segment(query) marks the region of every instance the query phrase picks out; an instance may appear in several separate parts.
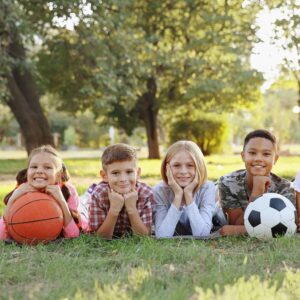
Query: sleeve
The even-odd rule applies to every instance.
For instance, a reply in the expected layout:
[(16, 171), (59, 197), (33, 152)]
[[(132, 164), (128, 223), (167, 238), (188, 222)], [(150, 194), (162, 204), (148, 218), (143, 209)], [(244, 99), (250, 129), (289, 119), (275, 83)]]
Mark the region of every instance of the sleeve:
[(67, 226), (63, 227), (62, 233), (65, 238), (74, 238), (79, 237), (80, 233), (79, 229), (74, 220), (72, 220)]
[(140, 209), (139, 214), (141, 219), (145, 226), (146, 226), (149, 228), (151, 228), (152, 224), (152, 216), (153, 218), (152, 211), (153, 195), (152, 190), (150, 194), (150, 195), (144, 199), (143, 203), (143, 207)]
[(199, 206), (198, 208), (195, 199), (191, 204), (186, 207), (186, 212), (188, 216), (193, 236), (209, 236), (212, 226), (212, 221), (213, 213), (215, 209), (215, 188), (213, 184), (209, 184), (206, 189), (202, 192), (196, 194), (195, 197), (200, 197), (199, 202)]
[(292, 186), (296, 192), (300, 192), (300, 171), (299, 171), (296, 176), (294, 182), (293, 180)]
[[(280, 194), (283, 196), (284, 196), (292, 202), (294, 206), (296, 205), (295, 192), (295, 191), (298, 192), (297, 187), (295, 188), (293, 184), (288, 185), (288, 184), (283, 187), (281, 191), (277, 192)], [(300, 174), (299, 176), (299, 181), (300, 179)], [(300, 182), (297, 183), (300, 184)]]
[(218, 190), (220, 202), (222, 208), (233, 209), (237, 208), (241, 208), (241, 206), (237, 196), (232, 192), (230, 188), (229, 183), (224, 184), (225, 180), (221, 178), (220, 179), (218, 185)]
[(90, 203), (89, 208), (89, 227), (92, 232), (97, 230), (101, 225), (104, 221), (107, 215), (108, 211), (105, 207), (100, 205), (101, 194), (100, 192), (94, 191), (94, 193), (92, 194)]
[(172, 203), (169, 208), (165, 196), (160, 186), (156, 188), (154, 188), (154, 197), (156, 208), (156, 212), (155, 233), (156, 237), (160, 238), (163, 237), (169, 237), (173, 236), (178, 222), (183, 211), (179, 211)]
[(6, 240), (11, 239), (10, 235), (9, 235), (5, 221), (3, 217), (1, 218), (0, 219), (0, 240)]
[(89, 230), (88, 218), (81, 210), (80, 199), (76, 189), (73, 185), (69, 184), (67, 185), (68, 187), (70, 192), (70, 196), (68, 200), (68, 205), (69, 209), (76, 213), (79, 217), (79, 222), (77, 225), (78, 227), (82, 229), (83, 232), (88, 232)]

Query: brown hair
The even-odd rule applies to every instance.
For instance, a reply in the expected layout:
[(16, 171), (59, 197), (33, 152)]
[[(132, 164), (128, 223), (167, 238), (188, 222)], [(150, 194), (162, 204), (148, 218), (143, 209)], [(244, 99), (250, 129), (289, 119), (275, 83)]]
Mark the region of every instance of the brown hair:
[[(44, 145), (39, 147), (32, 150), (29, 155), (27, 161), (27, 168), (21, 170), (16, 174), (17, 187), (23, 183), (27, 182), (27, 173), (28, 167), (33, 156), (40, 153), (47, 153), (53, 156), (55, 160), (54, 160), (57, 167), (60, 173), (61, 182), (63, 183), (68, 181), (70, 177), (68, 171), (65, 166), (57, 150), (50, 145)], [(70, 197), (70, 193), (67, 187), (63, 184), (61, 188), (63, 194), (66, 201)], [(8, 201), (14, 190), (8, 194), (4, 197), (4, 202), (6, 205)]]
[(168, 184), (168, 180), (166, 172), (166, 167), (167, 163), (169, 163), (173, 156), (180, 151), (183, 150), (188, 152), (192, 158), (195, 164), (196, 171), (198, 175), (199, 180), (198, 184), (196, 188), (197, 189), (204, 184), (207, 179), (207, 169), (203, 153), (202, 152), (198, 145), (191, 141), (187, 141), (183, 140), (184, 141), (178, 141), (173, 144), (168, 148), (165, 156), (162, 162), (161, 169), (161, 174), (163, 181), (167, 184)]
[(137, 161), (137, 153), (135, 148), (126, 144), (120, 143), (109, 146), (107, 147), (106, 147), (101, 157), (102, 165), (103, 170), (105, 170), (107, 166), (115, 162), (130, 161)]

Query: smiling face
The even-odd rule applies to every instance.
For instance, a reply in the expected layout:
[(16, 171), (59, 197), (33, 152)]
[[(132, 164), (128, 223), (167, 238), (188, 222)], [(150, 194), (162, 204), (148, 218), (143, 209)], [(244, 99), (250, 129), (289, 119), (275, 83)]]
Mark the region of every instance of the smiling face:
[(170, 159), (169, 164), (171, 168), (173, 176), (179, 186), (183, 188), (185, 187), (192, 182), (195, 176), (196, 172), (195, 162), (194, 161), (190, 154), (186, 151), (182, 150), (178, 152)]
[(111, 189), (116, 192), (120, 194), (128, 194), (131, 190), (135, 188), (137, 180), (139, 179), (140, 173), (140, 168), (137, 167), (135, 159), (130, 161), (114, 162), (106, 166), (105, 170), (101, 170), (100, 174), (105, 181), (107, 181)]
[(29, 184), (38, 190), (42, 190), (49, 185), (53, 185), (58, 183), (59, 166), (54, 157), (48, 153), (37, 153), (30, 160), (27, 172), (27, 179)]
[(269, 176), (273, 166), (279, 157), (276, 153), (275, 147), (271, 141), (265, 138), (257, 137), (249, 140), (241, 154), (247, 171), (249, 175), (256, 176)]

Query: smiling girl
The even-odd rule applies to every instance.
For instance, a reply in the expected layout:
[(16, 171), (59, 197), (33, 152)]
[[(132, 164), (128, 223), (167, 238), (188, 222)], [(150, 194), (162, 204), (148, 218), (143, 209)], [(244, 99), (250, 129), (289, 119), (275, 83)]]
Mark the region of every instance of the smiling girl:
[(24, 194), (37, 191), (46, 193), (52, 196), (62, 209), (64, 221), (62, 235), (69, 238), (79, 236), (80, 231), (79, 228), (86, 230), (88, 229), (88, 222), (78, 214), (79, 197), (76, 190), (72, 184), (66, 182), (69, 178), (68, 173), (57, 151), (51, 145), (46, 145), (35, 149), (31, 152), (28, 158), (28, 164), (27, 169), (21, 170), (17, 175), (17, 187), (5, 197), (4, 201), (6, 205), (4, 213), (4, 217), (0, 219), (0, 240), (4, 240), (12, 238), (8, 235), (5, 219), (11, 207), (15, 201), (18, 201), (18, 198)]
[(170, 237), (176, 235), (208, 236), (212, 228), (212, 218), (216, 209), (215, 194), (215, 187), (213, 183), (207, 180), (207, 169), (203, 154), (198, 146), (193, 141), (179, 141), (170, 146), (162, 162), (161, 169), (161, 174), (163, 181), (154, 187), (154, 196), (156, 207), (156, 237)]

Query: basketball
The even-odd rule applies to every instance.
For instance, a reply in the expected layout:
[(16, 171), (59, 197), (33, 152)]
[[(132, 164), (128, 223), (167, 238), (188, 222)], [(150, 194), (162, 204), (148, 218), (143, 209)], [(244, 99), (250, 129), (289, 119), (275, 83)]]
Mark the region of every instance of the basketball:
[(12, 238), (19, 243), (26, 244), (35, 245), (39, 243), (46, 243), (57, 238), (62, 231), (63, 223), (63, 214), (59, 205), (51, 195), (39, 192), (30, 192), (32, 193), (27, 193), (18, 198), (13, 204), (8, 213), (7, 222), (8, 231)]

